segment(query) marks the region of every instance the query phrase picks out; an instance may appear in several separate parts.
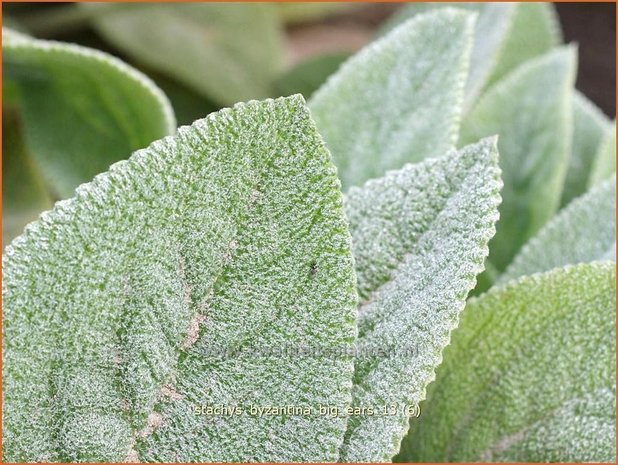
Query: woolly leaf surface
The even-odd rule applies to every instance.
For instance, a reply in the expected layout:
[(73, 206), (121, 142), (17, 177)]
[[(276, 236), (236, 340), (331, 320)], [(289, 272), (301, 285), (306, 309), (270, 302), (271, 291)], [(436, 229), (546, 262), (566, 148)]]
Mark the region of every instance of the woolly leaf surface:
[(528, 62), (518, 68), (486, 92), (464, 121), (462, 128), (462, 143), (468, 143), (493, 134), (499, 134), (500, 163), (503, 173), (504, 186), (496, 235), (490, 245), (489, 259), (498, 271), (503, 271), (523, 244), (538, 231), (559, 207), (569, 157), (572, 130), (571, 107), (576, 58), (574, 48), (565, 47)]
[(319, 130), (333, 155), (344, 188), (361, 184), (368, 179), (382, 176), (388, 169), (398, 169), (407, 162), (419, 161), (430, 156), (438, 156), (444, 153), (456, 142), (462, 101), (474, 25), (474, 15), (461, 11), (450, 9), (420, 15), (404, 23), (384, 37), (372, 43), (344, 63), (313, 96), (309, 104)]
[(248, 103), (214, 113), (143, 150), (78, 189), (76, 197), (56, 204), (8, 247), (3, 259), (3, 450), (6, 461), (279, 461), (335, 461), (345, 428), (345, 419), (319, 415), (219, 416), (195, 414), (201, 405), (250, 407), (335, 405), (342, 408), (349, 403), (353, 362), (350, 349), (355, 337), (356, 295), (349, 236), (336, 171), (300, 96)]
[[(476, 275), (483, 269), (483, 262), (488, 252), (487, 243), (494, 233), (501, 184), (494, 137), (443, 156), (387, 173), (383, 178), (369, 181), (362, 188), (352, 188), (346, 198), (346, 213), (349, 218), (360, 294), (358, 354), (354, 370), (353, 407), (372, 407), (377, 415), (354, 415), (350, 417), (340, 459), (353, 462), (388, 461), (395, 455), (408, 428), (409, 412), (403, 408), (416, 405), (424, 398), (426, 386), (433, 380), (435, 367), (440, 363), (442, 350), (448, 343), (451, 330), (455, 328), (468, 292), (474, 287)], [(386, 416), (378, 413), (394, 404), (398, 406), (396, 414)]]
[(568, 169), (564, 183), (561, 204), (564, 206), (587, 191), (590, 175), (603, 137), (610, 126), (609, 120), (591, 101), (578, 91), (574, 91), (573, 104), (573, 131), (571, 147), (571, 152)]

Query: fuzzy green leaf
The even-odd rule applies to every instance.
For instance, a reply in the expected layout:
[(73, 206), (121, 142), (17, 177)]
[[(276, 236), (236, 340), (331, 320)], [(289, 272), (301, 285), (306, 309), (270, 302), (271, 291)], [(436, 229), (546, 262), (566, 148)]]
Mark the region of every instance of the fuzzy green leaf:
[(470, 2), (460, 3), (452, 2), (430, 3), (420, 2), (416, 3), (408, 3), (397, 12), (380, 30), (380, 35), (420, 13), (441, 8), (455, 7), (477, 12), (479, 16), (476, 25), (474, 35), (474, 43), (471, 54), (469, 74), (466, 82), (465, 101), (465, 107), (469, 107), (476, 99), (485, 86), (495, 65), (510, 28), (516, 5), (512, 3), (480, 3)]
[(104, 5), (84, 3), (80, 7), (101, 10), (92, 20), (96, 30), (110, 43), (139, 62), (146, 64), (179, 81), (205, 96), (223, 105), (229, 105), (239, 101), (272, 96), (271, 84), (280, 71), (283, 51), (282, 36), (275, 6), (265, 3), (192, 3), (110, 4)]
[(493, 289), (481, 297), (469, 301), (458, 328), (453, 334), (451, 345), (444, 351), (444, 360), (430, 389), (420, 418), (414, 421), (398, 460), (438, 462), (458, 461), (559, 462), (615, 462), (615, 333), (616, 279), (614, 263), (597, 263), (572, 266), (522, 278), (505, 287)]
[(526, 61), (544, 54), (562, 42), (559, 22), (555, 8), (551, 3), (535, 2), (520, 2), (515, 4), (515, 9), (505, 41), (502, 45), (497, 61), (494, 65), (491, 76), (486, 85), (490, 85), (497, 82)]
[[(336, 171), (300, 96), (243, 104), (212, 114), (143, 150), (78, 189), (76, 197), (59, 203), (9, 246), (3, 259), (3, 453), (6, 461), (211, 461), (336, 461), (345, 428), (345, 419), (317, 415), (253, 416), (246, 414), (221, 417), (196, 414), (195, 408), (209, 405), (250, 407), (335, 405), (342, 408), (350, 402), (357, 299), (350, 243)], [(299, 356), (298, 348), (327, 351)], [(269, 356), (273, 347), (284, 352)]]
[(569, 47), (558, 49), (524, 64), (488, 91), (468, 115), (462, 127), (461, 143), (468, 143), (493, 134), (499, 134), (500, 165), (504, 174), (503, 202), (500, 208), (501, 215), (496, 234), (490, 245), (490, 261), (499, 271), (503, 271), (523, 244), (539, 230), (558, 208), (570, 153), (570, 144), (572, 129), (571, 113), (572, 91), (575, 73), (575, 50)]
[(368, 179), (382, 176), (387, 170), (400, 168), (406, 163), (445, 153), (457, 139), (463, 92), (471, 45), (474, 14), (450, 9), (420, 15), (401, 25), (386, 36), (369, 45), (349, 60), (315, 93), (310, 102), (312, 114), (333, 155), (344, 188), (361, 184)]
[(614, 121), (606, 130), (596, 155), (590, 175), (589, 184), (590, 186), (594, 185), (611, 176), (616, 170), (616, 125)]
[(599, 260), (615, 260), (616, 222), (616, 198), (615, 177), (595, 187), (591, 191), (574, 201), (549, 222), (535, 237), (526, 244), (498, 281), (502, 283), (521, 276), (546, 271), (566, 265)]
[(359, 309), (359, 336), (357, 347), (360, 355), (355, 361), (353, 407), (372, 407), (376, 413), (393, 404), (399, 405), (397, 414), (392, 416), (355, 415), (350, 417), (340, 459), (353, 462), (388, 461), (397, 453), (399, 444), (408, 429), (408, 414), (402, 407), (416, 405), (424, 398), (426, 386), (433, 380), (435, 367), (440, 363), (442, 350), (448, 343), (451, 330), (456, 327), (459, 314), (488, 253), (487, 243), (492, 236), (498, 215), (500, 180), (495, 139), (487, 139), (461, 150), (389, 173), (383, 178), (370, 181), (360, 188), (352, 188), (346, 198), (346, 213), (350, 223), (359, 289), (363, 301)]
[(4, 29), (2, 46), (4, 79), (14, 85), (17, 93), (15, 100), (27, 147), (38, 169), (54, 195), (64, 198), (73, 195), (75, 187), (109, 168), (112, 163), (128, 157), (132, 152), (174, 131), (175, 123), (173, 114), (167, 98), (147, 77), (110, 55), (88, 48), (59, 42), (38, 40)]
[(597, 107), (577, 90), (574, 94), (573, 107), (573, 130), (570, 161), (563, 188), (562, 199), (562, 206), (567, 205), (570, 201), (586, 192), (592, 167), (602, 139), (605, 132), (610, 126), (609, 120)]

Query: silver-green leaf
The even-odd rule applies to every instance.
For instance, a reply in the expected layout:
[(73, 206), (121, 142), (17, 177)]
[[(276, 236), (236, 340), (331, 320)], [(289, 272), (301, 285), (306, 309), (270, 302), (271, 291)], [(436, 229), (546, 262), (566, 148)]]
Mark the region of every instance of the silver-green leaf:
[(461, 143), (468, 143), (493, 134), (499, 134), (500, 165), (504, 174), (503, 202), (500, 208), (501, 215), (496, 234), (490, 245), (489, 259), (498, 271), (503, 271), (523, 244), (538, 231), (559, 207), (564, 179), (567, 171), (572, 130), (571, 107), (576, 62), (575, 49), (566, 46), (524, 64), (487, 91), (463, 122)]
[(398, 460), (428, 462), (471, 461), (544, 462), (615, 462), (615, 441), (616, 285), (615, 262), (597, 262), (556, 269), (546, 273), (524, 277), (504, 287), (494, 288), (482, 296), (469, 301), (450, 346), (444, 351), (444, 360), (430, 389), (419, 421), (414, 421)]
[(406, 163), (445, 153), (457, 140), (464, 85), (466, 79), (474, 25), (474, 15), (463, 11), (447, 9), (417, 16), (401, 25), (384, 37), (371, 44), (347, 61), (313, 96), (309, 104), (319, 129), (333, 155), (344, 188), (361, 184), (368, 179), (382, 176), (388, 169), (398, 169)]
[[(358, 355), (354, 370), (353, 408), (372, 407), (376, 415), (363, 414), (350, 416), (340, 459), (353, 462), (388, 461), (395, 455), (408, 428), (409, 407), (413, 408), (424, 398), (426, 386), (433, 380), (435, 367), (440, 363), (442, 350), (448, 344), (451, 330), (455, 328), (469, 291), (474, 287), (476, 276), (482, 269), (497, 219), (501, 185), (495, 138), (485, 140), (460, 150), (388, 173), (383, 178), (369, 181), (362, 188), (352, 188), (346, 198), (346, 213), (350, 223), (360, 293)], [(392, 405), (398, 406), (395, 415), (383, 415), (385, 407), (390, 410)]]
[(541, 231), (525, 245), (498, 281), (503, 283), (521, 276), (549, 270), (571, 264), (601, 260), (615, 260), (616, 226), (616, 185), (614, 177), (595, 187), (589, 192), (575, 200), (550, 221)]
[(418, 14), (437, 9), (454, 7), (479, 12), (474, 33), (474, 43), (471, 54), (469, 73), (467, 78), (464, 102), (464, 108), (468, 108), (474, 103), (486, 84), (491, 74), (508, 35), (517, 4), (509, 3), (443, 2), (438, 3), (428, 2), (412, 2), (405, 5), (379, 29), (380, 34), (384, 34), (403, 22)]
[(144, 147), (153, 141), (172, 133), (175, 129), (174, 115), (166, 97), (146, 76), (106, 53), (72, 44), (34, 39), (19, 33), (4, 29), (2, 46), (4, 77), (15, 89), (14, 101), (28, 149), (36, 166), (54, 195), (63, 198), (73, 195), (75, 187), (109, 168), (112, 163), (126, 158), (134, 151)]
[[(336, 461), (345, 429), (345, 419), (315, 414), (319, 404), (343, 407), (350, 403), (357, 300), (350, 242), (336, 170), (300, 95), (291, 98), (246, 103), (215, 113), (138, 152), (80, 188), (75, 198), (57, 203), (8, 247), (3, 259), (3, 452), (5, 461), (163, 461), (167, 462)], [(311, 414), (250, 415), (249, 407), (311, 407)], [(205, 405), (243, 408), (243, 413), (216, 417), (198, 409)]]
[(515, 6), (515, 12), (509, 24), (509, 30), (499, 53), (497, 61), (494, 65), (491, 75), (487, 81), (488, 86), (497, 82), (519, 66), (531, 59), (542, 55), (560, 44), (562, 40), (558, 17), (554, 6), (547, 2), (517, 2)]
[(573, 93), (573, 129), (570, 160), (568, 169), (564, 183), (562, 197), (562, 206), (567, 205), (570, 201), (586, 192), (593, 165), (602, 139), (610, 125), (608, 118), (594, 104), (578, 91)]
[(202, 2), (198, 3), (103, 4), (84, 3), (79, 7), (96, 11), (92, 19), (93, 24), (106, 40), (139, 62), (149, 66), (179, 81), (205, 96), (223, 105), (231, 105), (235, 102), (272, 96), (272, 82), (281, 70), (283, 54), (283, 37), (275, 5), (264, 3), (229, 3), (225, 4)]
[(616, 123), (615, 122), (607, 127), (600, 145), (594, 160), (590, 175), (589, 184), (591, 186), (598, 183), (614, 174), (616, 170)]

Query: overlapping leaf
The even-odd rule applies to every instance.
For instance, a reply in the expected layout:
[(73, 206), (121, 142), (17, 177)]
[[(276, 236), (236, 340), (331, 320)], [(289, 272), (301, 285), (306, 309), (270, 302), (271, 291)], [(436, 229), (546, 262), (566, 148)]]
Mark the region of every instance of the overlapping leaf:
[(468, 65), (473, 29), (473, 14), (449, 9), (420, 15), (401, 25), (385, 37), (371, 44), (346, 62), (314, 95), (309, 104), (319, 129), (333, 155), (344, 188), (361, 184), (368, 179), (381, 176), (388, 170), (400, 168), (406, 162), (419, 161), (427, 157), (441, 155), (455, 143), (457, 138), (463, 91)]
[[(216, 113), (141, 151), (78, 189), (76, 198), (60, 202), (9, 246), (3, 259), (3, 452), (6, 461), (335, 461), (345, 431), (344, 419), (318, 415), (252, 416), (247, 414), (218, 417), (194, 414), (201, 405), (240, 406), (302, 406), (316, 408), (319, 403), (343, 407), (349, 402), (353, 364), (349, 349), (355, 338), (356, 292), (349, 238), (336, 171), (301, 99), (297, 97), (244, 104)], [(303, 357), (297, 351), (303, 345), (314, 351)], [(266, 351), (274, 348), (284, 351), (271, 357)]]
[(167, 98), (148, 78), (122, 62), (102, 52), (74, 45), (33, 39), (12, 31), (3, 30), (3, 60), (5, 84), (13, 87), (15, 94), (10, 103), (25, 137), (26, 146), (37, 169), (54, 195), (64, 197), (71, 196), (76, 186), (91, 179), (96, 174), (106, 170), (110, 164), (127, 157), (134, 151), (172, 132), (175, 126), (174, 117)]
[(98, 4), (82, 4), (81, 8), (98, 9), (98, 13), (93, 19), (93, 24), (106, 40), (136, 60), (162, 72), (221, 104), (228, 105), (244, 100), (272, 96), (272, 82), (280, 71), (282, 58), (282, 38), (275, 5), (264, 3), (179, 3), (175, 4), (155, 3), (137, 4), (107, 4), (103, 9)]
[(431, 386), (419, 420), (413, 422), (399, 459), (403, 461), (419, 461), (596, 462), (615, 462), (615, 330), (616, 282), (615, 263), (597, 263), (572, 266), (522, 278), (505, 287), (495, 288), (479, 298), (470, 300), (449, 346), (445, 351), (443, 364), (438, 369), (436, 381)]
[(463, 122), (461, 142), (467, 143), (492, 134), (499, 134), (500, 165), (504, 174), (503, 202), (500, 208), (501, 218), (497, 226), (497, 233), (490, 245), (490, 262), (499, 271), (503, 271), (523, 244), (539, 230), (558, 209), (570, 154), (570, 143), (572, 131), (571, 107), (576, 58), (574, 49), (567, 47), (550, 52), (519, 67), (485, 94)]
[(611, 176), (616, 170), (616, 126), (615, 122), (607, 128), (595, 157), (590, 175), (589, 184), (591, 186)]
[(551, 3), (543, 2), (518, 2), (515, 6), (515, 10), (506, 38), (487, 84), (490, 85), (496, 83), (517, 67), (529, 60), (544, 54), (561, 43), (560, 26), (555, 8)]
[[(409, 412), (404, 408), (416, 405), (424, 398), (426, 386), (433, 380), (434, 370), (441, 360), (441, 351), (448, 343), (451, 331), (457, 324), (459, 314), (487, 255), (487, 244), (494, 232), (499, 197), (500, 182), (495, 139), (487, 139), (456, 152), (388, 173), (384, 178), (370, 181), (361, 188), (352, 188), (346, 198), (346, 210), (352, 235), (359, 291), (363, 301), (359, 310), (359, 335), (354, 375), (353, 408), (374, 408), (375, 415), (359, 414), (350, 416), (340, 460), (361, 462), (389, 460), (397, 453), (400, 441), (407, 432)], [(393, 416), (380, 413), (393, 405), (398, 406)]]
[(616, 226), (616, 198), (615, 177), (595, 187), (591, 191), (574, 201), (549, 222), (536, 236), (529, 241), (498, 281), (503, 283), (520, 276), (546, 271), (566, 265), (599, 260), (615, 260)]
[(549, 50), (560, 42), (560, 34), (555, 12), (552, 5), (540, 3), (533, 4), (519, 3), (483, 3), (469, 2), (463, 3), (443, 2), (437, 3), (430, 2), (426, 3), (409, 3), (399, 10), (381, 29), (381, 34), (406, 20), (422, 12), (451, 7), (462, 8), (478, 12), (479, 16), (475, 31), (475, 37), (465, 95), (465, 108), (469, 109), (484, 89), (490, 84), (495, 82), (522, 63)]
[(590, 101), (582, 94), (576, 91), (574, 95), (573, 106), (573, 130), (570, 161), (563, 188), (562, 199), (562, 206), (567, 205), (570, 201), (586, 192), (593, 165), (602, 139), (610, 124), (606, 116)]
[(503, 44), (509, 31), (510, 24), (517, 4), (505, 3), (478, 3), (472, 2), (460, 3), (446, 2), (440, 3), (424, 2), (408, 3), (397, 12), (380, 30), (381, 35), (417, 14), (441, 8), (457, 7), (476, 12), (479, 14), (474, 33), (474, 43), (471, 54), (469, 72), (466, 83), (465, 100), (465, 106), (469, 107), (476, 99), (484, 87), (492, 71)]

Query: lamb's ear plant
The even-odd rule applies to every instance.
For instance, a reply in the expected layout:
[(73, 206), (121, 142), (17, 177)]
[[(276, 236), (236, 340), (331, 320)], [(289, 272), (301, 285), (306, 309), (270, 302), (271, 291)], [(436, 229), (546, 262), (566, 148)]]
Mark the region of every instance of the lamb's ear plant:
[(470, 301), (450, 345), (444, 352), (444, 361), (438, 370), (436, 380), (429, 388), (428, 399), (423, 405), (423, 414), (412, 426), (398, 459), (402, 461), (496, 461), (519, 462), (556, 461), (560, 462), (615, 461), (615, 332), (616, 284), (615, 263), (598, 262), (555, 269), (546, 273), (526, 276)]
[[(606, 134), (615, 133), (607, 117), (589, 100), (577, 90), (573, 95), (573, 130), (571, 146), (571, 154), (568, 168), (563, 188), (561, 203), (563, 207), (575, 198), (585, 193), (590, 185), (598, 181), (591, 179), (597, 160), (602, 140)], [(608, 172), (604, 176), (609, 176), (615, 169)]]
[[(469, 291), (474, 287), (476, 275), (481, 272), (488, 252), (487, 244), (495, 231), (501, 184), (495, 139), (488, 139), (442, 157), (407, 166), (349, 191), (346, 198), (346, 212), (350, 223), (360, 298), (357, 349), (364, 355), (379, 347), (380, 355), (357, 358), (355, 365), (352, 408), (372, 408), (377, 415), (354, 415), (349, 420), (340, 459), (347, 462), (371, 462), (390, 461), (399, 449), (399, 444), (406, 433), (411, 412), (401, 406), (415, 407), (424, 399), (426, 386), (433, 380), (435, 367), (440, 363), (442, 350), (448, 343), (451, 331), (455, 328)], [(393, 411), (388, 415), (380, 415), (386, 406)]]
[[(56, 91), (70, 64), (94, 80), (83, 95), (134, 90), (135, 79), (152, 91), (144, 103), (87, 105), (101, 119), (83, 118), (80, 151), (67, 144), (64, 167), (89, 156), (98, 161), (96, 122), (128, 121), (125, 113), (145, 111), (163, 126), (162, 133), (127, 139), (148, 147), (104, 171), (30, 225), (3, 253), (3, 458), (7, 461), (107, 461), (180, 462), (460, 460), (607, 461), (615, 460), (615, 264), (615, 127), (589, 102), (573, 91), (577, 49), (562, 46), (552, 7), (547, 4), (472, 4), (456, 10), (449, 4), (406, 5), (378, 39), (345, 62), (306, 103), (300, 96), (239, 103), (174, 132), (167, 99), (151, 83), (124, 64), (127, 76), (102, 92), (94, 63), (62, 55), (73, 47), (12, 34), (4, 43), (3, 56), (16, 60), (15, 43), (52, 50), (14, 70), (2, 96), (23, 114), (22, 101), (46, 96), (27, 81), (41, 75), (36, 65), (55, 79), (46, 92)], [(273, 24), (274, 5), (182, 6), (169, 23), (157, 21), (162, 11), (173, 12), (174, 5), (153, 6), (143, 17), (144, 5), (79, 5), (102, 35), (135, 58), (223, 103), (247, 93), (260, 98), (274, 89), (272, 57), (256, 63), (264, 49), (247, 58), (258, 43), (246, 38)], [(44, 178), (39, 170), (22, 121), (3, 118), (5, 167), (19, 176), (2, 185), (11, 189), (4, 201), (46, 208), (56, 198), (48, 187), (60, 183), (66, 195), (87, 175), (79, 171)], [(223, 57), (215, 37), (201, 56), (195, 41), (174, 42), (217, 30), (209, 15), (220, 15), (223, 30), (249, 12), (265, 12)], [(73, 120), (73, 108), (85, 100), (66, 92), (52, 95), (61, 121)], [(234, 67), (256, 67), (255, 89), (226, 80)], [(148, 19), (183, 34), (154, 36)], [(294, 409), (272, 414), (251, 413), (250, 406)], [(497, 284), (481, 297), (468, 297), (485, 265), (477, 293)], [(48, 132), (54, 128), (42, 117), (34, 130)], [(19, 179), (28, 179), (28, 196), (17, 190)], [(202, 58), (219, 69), (189, 66)], [(126, 138), (138, 129), (120, 124)], [(208, 413), (208, 407), (226, 408), (225, 413)]]
[[(8, 247), (3, 260), (4, 401), (3, 424), (5, 458), (10, 461), (261, 461), (336, 461), (345, 429), (344, 418), (314, 415), (286, 417), (237, 415), (218, 419), (193, 413), (197, 405), (249, 406), (284, 405), (317, 408), (318, 404), (345, 407), (350, 401), (353, 360), (347, 353), (355, 338), (356, 293), (350, 244), (336, 172), (300, 96), (280, 100), (241, 104), (180, 129), (178, 135), (158, 141), (78, 189), (76, 197), (59, 203)], [(338, 350), (343, 356), (299, 357), (293, 349), (304, 344), (315, 350)], [(269, 357), (264, 351), (275, 346), (291, 352)]]
[(613, 124), (609, 125), (606, 129), (592, 165), (589, 181), (589, 186), (594, 185), (607, 178), (615, 175), (616, 167), (616, 124), (614, 120)]
[(524, 243), (538, 231), (559, 208), (563, 184), (569, 160), (572, 129), (572, 88), (575, 76), (576, 62), (575, 50), (570, 47), (556, 49), (517, 68), (485, 93), (463, 121), (460, 143), (467, 143), (492, 134), (500, 134), (499, 146), (504, 183), (503, 202), (500, 208), (501, 219), (497, 226), (496, 236), (491, 242), (489, 261), (498, 271), (503, 271)]
[(538, 234), (527, 243), (499, 279), (497, 283), (505, 283), (518, 277), (546, 271), (567, 265), (600, 260), (615, 260), (616, 228), (616, 189), (615, 176), (592, 188), (588, 193), (573, 201), (550, 221)]

